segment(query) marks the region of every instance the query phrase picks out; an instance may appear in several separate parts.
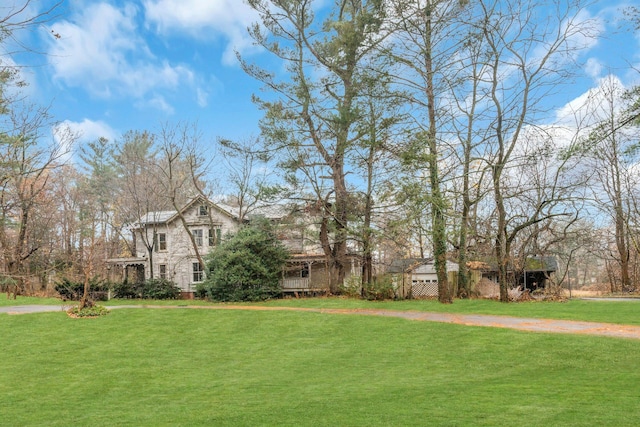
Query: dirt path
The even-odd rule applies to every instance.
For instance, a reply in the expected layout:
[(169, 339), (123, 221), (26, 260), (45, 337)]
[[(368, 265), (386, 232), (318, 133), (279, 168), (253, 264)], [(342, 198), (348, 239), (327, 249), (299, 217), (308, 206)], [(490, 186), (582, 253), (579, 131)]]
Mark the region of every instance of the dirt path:
[[(288, 311), (309, 312), (329, 314), (379, 316), (401, 318), (419, 321), (429, 321), (474, 326), (494, 327), (536, 332), (596, 335), (623, 338), (640, 339), (640, 326), (590, 322), (561, 320), (528, 318), (474, 314), (460, 314), (372, 309), (343, 309), (253, 306), (231, 305), (209, 306), (166, 306), (144, 305), (125, 305), (107, 307), (111, 309), (140, 308), (155, 309), (199, 309), (224, 310)], [(63, 311), (69, 307), (61, 306), (50, 306), (26, 305), (24, 306), (0, 307), (0, 313), (17, 314), (58, 311)]]

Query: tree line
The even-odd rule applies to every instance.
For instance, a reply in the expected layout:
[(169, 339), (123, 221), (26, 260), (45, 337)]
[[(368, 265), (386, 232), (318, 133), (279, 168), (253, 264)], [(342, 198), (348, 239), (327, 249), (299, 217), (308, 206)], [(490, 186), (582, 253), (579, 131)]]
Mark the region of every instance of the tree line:
[[(579, 0), (510, 1), (390, 0), (336, 0), (329, 5), (313, 0), (248, 0), (261, 19), (248, 32), (273, 63), (272, 69), (239, 55), (243, 70), (264, 85), (264, 95), (253, 99), (263, 113), (259, 136), (242, 141), (205, 140), (194, 123), (162, 124), (159, 130), (132, 130), (114, 142), (102, 138), (82, 145), (75, 163), (63, 151), (78, 137), (51, 122), (45, 110), (30, 107), (6, 89), (20, 86), (18, 72), (6, 61), (2, 62), (0, 113), (0, 235), (5, 283), (33, 292), (52, 274), (74, 273), (86, 278), (106, 274), (106, 259), (132, 253), (126, 226), (151, 211), (177, 210), (195, 195), (225, 194), (244, 216), (257, 204), (286, 199), (313, 206), (318, 218), (316, 237), (329, 261), (331, 291), (338, 292), (345, 276), (350, 252), (362, 256), (362, 280), (369, 283), (395, 257), (434, 257), (441, 303), (473, 294), (468, 267), (470, 260), (497, 266), (501, 301), (506, 301), (515, 276), (531, 255), (554, 255), (561, 260), (560, 282), (578, 284), (595, 275), (587, 270), (597, 264), (613, 290), (635, 291), (638, 280), (638, 139), (638, 88), (627, 88), (614, 76), (605, 77), (577, 105), (569, 104), (561, 95), (581, 70), (582, 53), (598, 35), (598, 21), (583, 14), (589, 3)], [(218, 188), (211, 178), (214, 145), (227, 167), (227, 179)], [(446, 271), (447, 258), (459, 262), (458, 296), (452, 294)], [(279, 171), (277, 180), (260, 172), (260, 162), (267, 162)], [(631, 31), (637, 31), (638, 11), (626, 10)], [(43, 132), (57, 128), (55, 138)]]

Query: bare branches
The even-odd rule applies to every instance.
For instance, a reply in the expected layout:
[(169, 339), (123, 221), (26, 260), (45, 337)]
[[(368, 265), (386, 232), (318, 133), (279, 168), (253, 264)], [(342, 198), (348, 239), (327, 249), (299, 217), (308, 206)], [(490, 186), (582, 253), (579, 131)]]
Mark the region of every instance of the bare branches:
[[(63, 0), (55, 2), (44, 9), (40, 10), (41, 2), (36, 2), (32, 0), (22, 0), (22, 2), (4, 6), (0, 6), (0, 47), (4, 50), (3, 55), (11, 56), (20, 52), (36, 52), (34, 48), (28, 45), (21, 36), (24, 31), (36, 29), (43, 29), (51, 34), (52, 37), (61, 38), (60, 34), (48, 29), (46, 24), (58, 17), (57, 13), (61, 8)], [(6, 61), (1, 61), (0, 66), (5, 67), (9, 66)]]

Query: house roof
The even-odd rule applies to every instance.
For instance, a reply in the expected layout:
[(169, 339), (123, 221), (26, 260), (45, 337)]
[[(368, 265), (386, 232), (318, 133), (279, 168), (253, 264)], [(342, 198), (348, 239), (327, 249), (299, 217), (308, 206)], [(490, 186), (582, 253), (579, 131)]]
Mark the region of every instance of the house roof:
[[(190, 200), (180, 211), (183, 212), (195, 205), (199, 203), (204, 203), (233, 219), (238, 220), (240, 213), (239, 208), (222, 203), (216, 203), (201, 196), (197, 196)], [(287, 205), (264, 205), (253, 208), (249, 215), (251, 217), (263, 217), (269, 219), (280, 219), (288, 215), (291, 211), (291, 207)], [(162, 211), (149, 212), (141, 217), (139, 221), (133, 225), (139, 227), (145, 225), (167, 223), (175, 220), (178, 216), (178, 211), (174, 210)]]
[(386, 272), (394, 274), (397, 273), (403, 273), (414, 269), (415, 267), (433, 262), (433, 258), (407, 258), (403, 259), (399, 259), (393, 260)]
[(263, 217), (269, 219), (280, 219), (285, 217), (291, 213), (293, 209), (291, 205), (279, 204), (274, 204), (270, 205), (263, 205), (255, 207), (250, 213), (249, 216), (254, 217)]
[[(237, 213), (234, 213), (225, 209), (225, 205), (217, 204), (210, 200), (204, 197), (199, 195), (190, 200), (181, 210), (181, 212), (185, 212), (188, 209), (197, 204), (206, 204), (211, 207), (215, 208), (215, 209), (233, 219), (237, 219), (238, 217)], [(178, 211), (174, 211), (174, 215), (166, 220), (168, 222), (173, 221), (178, 215)]]
[[(554, 272), (558, 270), (558, 263), (556, 257), (552, 256), (531, 256), (526, 258), (525, 266), (524, 270), (528, 272)], [(470, 261), (465, 265), (472, 270), (477, 270), (485, 272), (497, 272), (499, 267), (495, 264), (491, 264), (481, 261)], [(514, 268), (510, 265), (509, 269), (510, 271)]]
[(533, 256), (527, 258), (525, 265), (525, 270), (529, 272), (543, 271), (550, 272), (554, 272), (558, 270), (558, 266), (557, 259), (552, 256)]
[(139, 221), (135, 225), (143, 225), (163, 223), (167, 221), (177, 214), (177, 211), (173, 210), (169, 211), (163, 211), (149, 212), (141, 217)]

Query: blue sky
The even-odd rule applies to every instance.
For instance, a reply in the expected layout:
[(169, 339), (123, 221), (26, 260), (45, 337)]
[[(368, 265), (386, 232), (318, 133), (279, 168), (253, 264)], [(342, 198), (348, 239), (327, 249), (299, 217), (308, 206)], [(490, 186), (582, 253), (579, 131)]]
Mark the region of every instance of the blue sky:
[[(251, 94), (260, 92), (260, 85), (244, 74), (236, 61), (234, 49), (250, 60), (260, 62), (269, 57), (251, 44), (245, 28), (258, 18), (241, 0), (67, 0), (58, 11), (59, 17), (25, 36), (29, 44), (44, 52), (44, 55), (18, 55), (14, 59), (18, 64), (33, 65), (25, 71), (29, 83), (28, 94), (37, 103), (50, 106), (55, 119), (82, 133), (84, 140), (93, 140), (101, 136), (114, 140), (128, 130), (156, 130), (164, 123), (197, 122), (205, 140), (213, 140), (217, 137), (243, 139), (259, 134), (258, 123), (261, 113), (251, 102)], [(621, 8), (637, 2), (602, 0), (583, 12), (600, 20), (599, 36), (582, 55), (584, 66), (574, 84), (553, 99), (552, 109), (559, 110), (597, 85), (600, 79), (608, 74), (616, 74), (625, 85), (637, 84), (640, 66), (640, 39), (620, 28)], [(31, 7), (40, 7), (50, 0), (34, 1)], [(7, 0), (19, 4), (21, 0)]]

